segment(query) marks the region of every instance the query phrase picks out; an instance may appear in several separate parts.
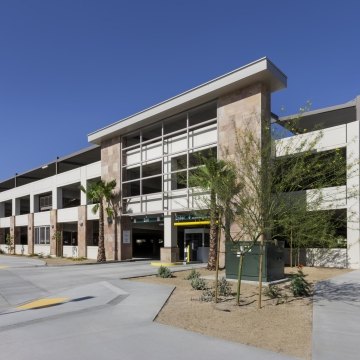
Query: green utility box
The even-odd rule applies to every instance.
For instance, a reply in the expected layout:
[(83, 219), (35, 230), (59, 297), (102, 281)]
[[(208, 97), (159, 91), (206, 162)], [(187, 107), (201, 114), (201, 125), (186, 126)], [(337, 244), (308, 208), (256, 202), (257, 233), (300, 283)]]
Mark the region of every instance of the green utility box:
[[(279, 241), (275, 242), (268, 242), (264, 245), (263, 268), (263, 282), (269, 282), (279, 280), (284, 278), (284, 243)], [(245, 254), (243, 260), (242, 280), (258, 281), (259, 258), (260, 250), (260, 244), (251, 245), (251, 251)], [(240, 255), (238, 257), (239, 245), (235, 243), (228, 243), (226, 246), (225, 269), (226, 267), (226, 278), (233, 279), (237, 279)], [(241, 245), (249, 246), (252, 244), (242, 242)]]

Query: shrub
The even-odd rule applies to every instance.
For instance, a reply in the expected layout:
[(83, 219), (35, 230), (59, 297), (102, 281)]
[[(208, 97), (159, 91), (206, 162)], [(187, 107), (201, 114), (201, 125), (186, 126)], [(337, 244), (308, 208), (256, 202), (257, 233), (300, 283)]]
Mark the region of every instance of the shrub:
[(195, 278), (199, 278), (200, 276), (200, 272), (199, 272), (194, 269), (193, 268), (187, 277), (185, 277), (185, 280), (193, 280)]
[(200, 301), (208, 302), (212, 302), (214, 300), (215, 294), (214, 290), (210, 288), (204, 290), (200, 298)]
[(191, 285), (194, 290), (203, 290), (207, 289), (207, 286), (205, 280), (201, 278), (197, 277), (196, 277), (191, 280)]
[(168, 268), (164, 266), (160, 266), (158, 270), (157, 277), (166, 278), (171, 278), (172, 276), (171, 270)]
[(88, 259), (85, 257), (71, 257), (70, 260), (75, 261), (84, 261)]
[(227, 281), (225, 277), (223, 277), (219, 280), (218, 285), (218, 292), (219, 296), (223, 296), (226, 297), (231, 295), (232, 293), (232, 289), (231, 284)]
[(263, 294), (271, 299), (281, 298), (281, 291), (279, 287), (275, 285), (269, 285), (268, 287), (264, 288)]
[(5, 251), (1, 249), (0, 250), (0, 254), (5, 254)]
[(295, 297), (308, 296), (310, 296), (310, 285), (305, 279), (306, 276), (302, 271), (300, 267), (296, 275), (295, 273), (291, 281), (290, 288), (292, 292)]
[(5, 241), (8, 253), (9, 254), (13, 254), (15, 249), (14, 238), (14, 237), (9, 234), (7, 234)]

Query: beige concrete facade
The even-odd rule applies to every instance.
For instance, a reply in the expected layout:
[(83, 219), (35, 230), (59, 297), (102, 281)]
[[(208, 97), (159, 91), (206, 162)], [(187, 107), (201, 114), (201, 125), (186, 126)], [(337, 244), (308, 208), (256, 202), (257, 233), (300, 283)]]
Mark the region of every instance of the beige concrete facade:
[[(218, 151), (218, 158), (225, 158), (225, 152), (232, 158), (235, 154), (236, 130), (250, 128), (260, 140), (265, 126), (270, 121), (270, 91), (276, 91), (286, 87), (286, 76), (267, 59), (263, 58), (206, 83), (155, 106), (101, 129), (89, 136), (89, 141), (100, 146), (101, 160), (96, 160), (100, 170), (92, 177), (86, 177), (93, 163), (83, 168), (80, 177), (74, 177), (71, 186), (78, 182), (86, 188), (89, 181), (100, 178), (105, 182), (116, 180), (115, 198), (116, 214), (111, 220), (104, 213), (104, 246), (107, 260), (123, 260), (132, 258), (134, 250), (132, 228), (137, 228), (135, 217), (156, 217), (162, 220), (156, 220), (159, 235), (163, 228), (163, 238), (145, 239), (139, 238), (140, 241), (158, 241), (157, 255), (160, 246), (164, 246), (160, 250), (161, 261), (172, 262), (179, 260), (178, 229), (174, 226), (175, 214), (190, 213), (198, 210), (196, 195), (192, 195), (193, 189), (185, 189), (177, 178), (175, 163), (185, 156), (188, 168), (185, 170), (188, 178), (192, 167), (190, 158), (205, 150)], [(75, 209), (62, 208), (61, 194), (65, 188), (63, 174), (56, 174), (61, 180), (58, 187), (52, 188), (53, 208), (59, 208), (50, 211), (50, 255), (55, 256), (62, 256), (63, 242), (56, 244), (55, 232), (62, 230), (62, 224), (77, 222), (78, 256), (87, 257), (87, 252), (94, 254), (93, 241), (93, 218), (88, 211), (84, 193), (80, 197), (80, 206)], [(39, 194), (30, 194), (30, 210), (35, 214), (28, 214), (28, 237), (29, 253), (34, 253), (34, 223), (49, 226), (48, 214), (36, 214), (39, 210), (37, 204)], [(121, 197), (123, 165), (126, 174), (130, 168), (128, 182), (129, 187), (138, 186), (139, 195), (135, 191), (127, 198), (127, 203), (136, 203), (138, 195), (140, 207), (133, 206), (125, 217)], [(133, 139), (134, 145), (126, 141), (128, 148), (122, 152), (122, 137), (137, 132), (139, 144)], [(221, 242), (221, 266), (224, 267), (224, 243)], [(170, 122), (179, 117), (183, 117), (179, 124), (185, 124), (185, 128)], [(124, 153), (139, 146), (139, 153), (134, 152), (128, 156)], [(145, 136), (146, 131), (161, 126), (161, 132), (150, 130), (150, 136)], [(131, 178), (131, 171), (139, 171), (139, 178)], [(151, 175), (143, 175), (147, 165)], [(164, 130), (171, 123), (172, 130)], [(186, 140), (180, 138), (186, 133)], [(134, 181), (138, 181), (140, 185), (134, 185)], [(92, 248), (87, 249), (88, 243)], [(211, 109), (209, 116), (209, 104)]]
[[(118, 250), (118, 259), (121, 260), (131, 259), (133, 255), (133, 253), (132, 248), (133, 250), (132, 241), (132, 225), (130, 217), (126, 216), (122, 216), (120, 220), (118, 220), (118, 227), (121, 238), (121, 243)], [(125, 243), (124, 231), (126, 231), (130, 232), (130, 243)]]
[(34, 254), (34, 215), (35, 214), (32, 213), (28, 214), (28, 228), (27, 232), (28, 244), (28, 252), (30, 255)]
[(161, 247), (160, 257), (161, 261), (165, 263), (171, 263), (175, 262), (179, 260), (179, 248), (175, 247), (163, 247), (162, 249)]
[(51, 211), (50, 209), (50, 255), (53, 256), (58, 256), (57, 251), (57, 235), (56, 235), (59, 230), (57, 222), (57, 211), (56, 209), (52, 209)]
[[(109, 181), (116, 180), (116, 186), (115, 193), (120, 193), (121, 175), (121, 146), (120, 137), (116, 137), (106, 141), (101, 144), (101, 176), (102, 180), (107, 182)], [(113, 260), (122, 259), (123, 257), (121, 251), (122, 249), (120, 240), (121, 226), (117, 216), (109, 222), (105, 215), (104, 228), (105, 250), (107, 260)], [(119, 196), (114, 196), (116, 197), (115, 201), (119, 202)]]
[(18, 234), (17, 230), (16, 232), (15, 220), (15, 216), (11, 216), (10, 219), (10, 238), (12, 238), (13, 249), (12, 247), (11, 252), (13, 255), (15, 252), (15, 246)]
[(87, 245), (86, 247), (87, 241), (87, 210), (86, 206), (79, 206), (78, 209), (78, 222), (77, 227), (78, 249), (78, 256), (86, 258), (87, 254)]
[[(270, 120), (270, 93), (266, 85), (262, 83), (255, 83), (253, 85), (238, 89), (218, 98), (218, 105), (217, 113), (218, 125), (218, 152), (220, 158), (231, 157), (235, 157), (235, 146), (237, 139), (237, 130), (242, 130), (249, 129), (260, 139), (263, 132), (264, 128), (269, 126)], [(111, 223), (105, 222), (105, 245), (107, 260), (132, 258), (132, 244), (124, 244), (123, 237), (123, 232), (131, 229), (131, 218), (122, 216), (120, 221), (118, 220)], [(121, 159), (121, 138), (117, 136), (112, 139), (101, 142), (101, 157), (102, 161), (101, 165), (102, 177), (103, 181), (117, 180), (117, 191), (121, 182), (121, 165), (124, 159)], [(164, 239), (165, 243), (160, 255), (163, 262), (173, 262), (179, 260), (179, 249), (177, 246), (177, 235), (176, 230), (173, 225), (174, 220), (172, 215), (164, 214)], [(223, 240), (221, 246), (221, 266), (224, 267), (225, 257), (225, 245)], [(171, 220), (169, 224), (167, 222), (169, 216)]]
[[(263, 141), (265, 130), (269, 130), (270, 122), (270, 93), (265, 84), (257, 83), (247, 87), (236, 91), (219, 98), (218, 105), (218, 155), (220, 159), (237, 160), (238, 165), (238, 155), (236, 155), (236, 149), (237, 145), (241, 146), (241, 135), (249, 132), (253, 134), (256, 139)], [(220, 248), (220, 267), (225, 267), (225, 240), (222, 233)], [(231, 234), (237, 234), (240, 230), (237, 225), (232, 225)]]

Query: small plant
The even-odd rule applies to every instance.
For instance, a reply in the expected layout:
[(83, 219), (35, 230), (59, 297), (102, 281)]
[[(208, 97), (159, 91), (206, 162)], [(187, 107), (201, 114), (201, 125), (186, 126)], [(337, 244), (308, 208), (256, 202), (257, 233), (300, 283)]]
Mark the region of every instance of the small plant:
[(12, 235), (8, 234), (7, 233), (5, 241), (8, 253), (9, 254), (13, 254), (15, 249), (14, 241), (14, 237)]
[(196, 278), (199, 278), (200, 276), (200, 272), (199, 272), (194, 269), (193, 268), (187, 277), (185, 277), (185, 280), (192, 280)]
[(268, 287), (264, 288), (263, 294), (271, 299), (276, 299), (281, 297), (281, 291), (279, 287), (275, 285), (269, 285)]
[(0, 254), (5, 254), (5, 251), (2, 249), (0, 249)]
[(73, 261), (83, 261), (88, 259), (84, 257), (83, 257), (71, 257), (70, 259)]
[(306, 296), (304, 297), (310, 296), (310, 285), (305, 279), (306, 276), (302, 271), (301, 267), (298, 267), (298, 271), (296, 275), (295, 273), (291, 281), (290, 288), (292, 292), (295, 297), (299, 297)]
[(191, 281), (191, 285), (194, 290), (203, 290), (207, 289), (207, 285), (204, 279), (198, 277), (194, 277)]
[(225, 277), (223, 277), (219, 280), (218, 285), (218, 292), (220, 296), (226, 297), (231, 295), (232, 293), (232, 289), (231, 284), (227, 281)]
[(158, 270), (157, 277), (166, 278), (170, 278), (172, 277), (172, 273), (170, 269), (164, 266), (160, 266)]
[(203, 290), (203, 292), (200, 298), (200, 301), (208, 302), (212, 302), (214, 300), (215, 296), (215, 292), (212, 288), (208, 288), (208, 289)]

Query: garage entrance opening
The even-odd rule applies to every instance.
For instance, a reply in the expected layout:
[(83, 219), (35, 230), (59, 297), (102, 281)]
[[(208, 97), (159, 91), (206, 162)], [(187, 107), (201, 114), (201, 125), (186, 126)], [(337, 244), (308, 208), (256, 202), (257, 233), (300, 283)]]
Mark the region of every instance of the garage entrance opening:
[(148, 218), (134, 218), (132, 226), (133, 254), (133, 258), (139, 258), (160, 259), (160, 248), (164, 246), (164, 227), (163, 218), (159, 216), (160, 217)]

